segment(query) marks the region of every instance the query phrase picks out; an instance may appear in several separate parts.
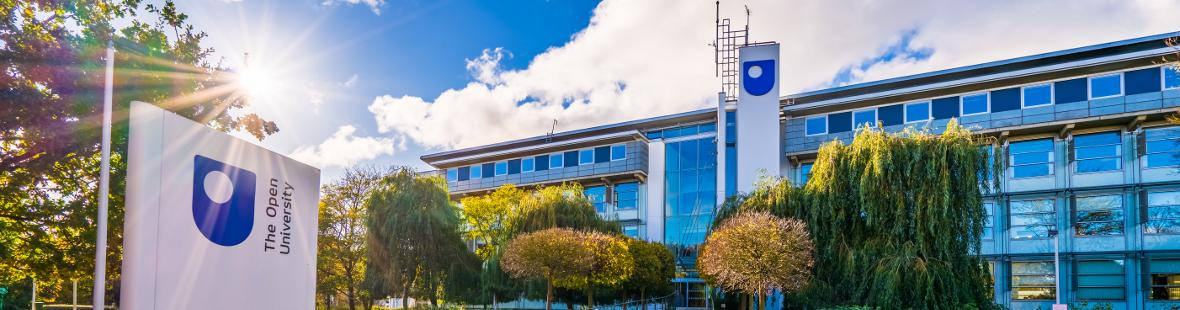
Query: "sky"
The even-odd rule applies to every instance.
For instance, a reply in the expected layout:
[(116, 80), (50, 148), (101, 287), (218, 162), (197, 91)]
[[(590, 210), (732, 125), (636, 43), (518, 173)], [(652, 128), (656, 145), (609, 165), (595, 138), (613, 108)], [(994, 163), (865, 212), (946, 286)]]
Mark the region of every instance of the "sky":
[[(586, 1), (572, 0), (454, 1), (340, 0), (195, 0), (176, 3), (198, 29), (209, 33), (206, 43), (228, 67), (248, 67), (266, 77), (269, 91), (259, 91), (250, 110), (276, 122), (281, 132), (260, 141), (240, 132), (235, 135), (322, 169), (324, 183), (337, 179), (347, 167), (399, 165), (432, 169), (418, 158), (424, 154), (540, 135), (549, 132), (557, 119), (557, 132), (716, 106), (720, 82), (714, 75), (713, 48), (715, 1)], [(1180, 1), (1130, 0), (1021, 1), (887, 0), (721, 1), (719, 13), (739, 27), (746, 25), (745, 7), (749, 7), (750, 40), (781, 42), (782, 95), (824, 88), (866, 82), (1180, 30)]]

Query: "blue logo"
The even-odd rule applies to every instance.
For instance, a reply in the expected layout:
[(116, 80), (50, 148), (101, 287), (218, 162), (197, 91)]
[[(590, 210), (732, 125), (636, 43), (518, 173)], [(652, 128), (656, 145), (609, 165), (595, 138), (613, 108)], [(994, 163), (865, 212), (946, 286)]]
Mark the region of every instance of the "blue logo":
[(768, 60), (748, 61), (743, 63), (742, 76), (742, 80), (744, 88), (749, 94), (756, 96), (760, 96), (769, 92), (773, 87), (775, 83), (775, 60), (770, 59)]
[(196, 154), (193, 181), (192, 209), (194, 221), (199, 231), (213, 243), (224, 246), (234, 246), (244, 241), (253, 229), (256, 175), (252, 172)]

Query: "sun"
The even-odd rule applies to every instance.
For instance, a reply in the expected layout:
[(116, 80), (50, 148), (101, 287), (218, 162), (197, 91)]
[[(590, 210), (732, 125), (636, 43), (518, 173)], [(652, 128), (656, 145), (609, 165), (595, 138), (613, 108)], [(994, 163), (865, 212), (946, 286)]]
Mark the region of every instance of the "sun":
[(238, 71), (235, 82), (240, 90), (244, 91), (247, 96), (256, 99), (263, 99), (272, 97), (275, 93), (278, 83), (277, 84), (278, 75), (273, 71), (262, 65), (252, 65), (248, 64)]

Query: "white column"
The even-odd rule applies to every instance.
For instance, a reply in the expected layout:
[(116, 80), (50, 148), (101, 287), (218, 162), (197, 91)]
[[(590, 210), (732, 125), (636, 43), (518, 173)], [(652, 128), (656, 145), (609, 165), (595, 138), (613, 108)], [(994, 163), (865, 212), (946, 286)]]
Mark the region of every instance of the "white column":
[(665, 183), (665, 165), (664, 161), (665, 157), (665, 144), (661, 141), (656, 141), (648, 144), (648, 181), (646, 185), (647, 197), (646, 228), (647, 238), (649, 241), (664, 242), (665, 207), (664, 203)]

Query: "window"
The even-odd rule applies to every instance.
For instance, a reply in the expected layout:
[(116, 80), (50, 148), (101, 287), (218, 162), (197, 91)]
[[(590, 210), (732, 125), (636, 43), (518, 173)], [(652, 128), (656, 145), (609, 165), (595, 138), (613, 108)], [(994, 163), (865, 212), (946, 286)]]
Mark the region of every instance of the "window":
[(983, 205), (985, 213), (984, 229), (980, 239), (987, 240), (994, 240), (994, 222), (993, 218), (995, 214), (995, 207), (996, 207), (994, 202), (984, 202)]
[(802, 163), (799, 167), (799, 174), (800, 176), (799, 181), (799, 185), (805, 185), (809, 179), (811, 174), (811, 170), (813, 166), (813, 163)]
[(1125, 265), (1124, 260), (1118, 259), (1108, 260), (1080, 260), (1076, 262), (1076, 293), (1078, 300), (1121, 300), (1125, 298)]
[(874, 109), (867, 110), (857, 111), (853, 113), (853, 130), (859, 129), (866, 124), (871, 127), (875, 127), (876, 123), (876, 110)]
[(1009, 160), (1012, 171), (1012, 178), (1025, 178), (1045, 176), (1053, 174), (1053, 150), (1054, 142), (1052, 138), (1045, 139), (1033, 140), (1011, 143), (1009, 147)]
[(626, 159), (626, 155), (627, 149), (625, 144), (615, 145), (611, 146), (610, 151), (610, 160), (613, 161), (622, 160)]
[(447, 169), (446, 172), (446, 177), (448, 182), (453, 182), (458, 180), (458, 173), (457, 169)]
[(1180, 71), (1177, 71), (1178, 68), (1169, 65), (1161, 67), (1161, 70), (1163, 70), (1163, 89), (1171, 89), (1180, 87)]
[(1180, 191), (1157, 191), (1147, 193), (1147, 221), (1145, 225), (1145, 234), (1180, 234)]
[(980, 150), (984, 155), (986, 159), (986, 166), (977, 176), (980, 180), (981, 187), (985, 189), (991, 188), (990, 185), (994, 185), (995, 159), (996, 155), (995, 152), (994, 145), (984, 145), (979, 147)]
[(930, 119), (930, 102), (922, 102), (918, 103), (914, 103), (905, 105), (905, 123), (926, 121)]
[(495, 165), (495, 176), (500, 176), (509, 174), (508, 173), (508, 166), (507, 162), (496, 162)]
[(594, 149), (585, 149), (578, 152), (578, 165), (586, 165), (594, 163)]
[(1180, 260), (1150, 260), (1149, 266), (1151, 281), (1151, 289), (1149, 297), (1150, 300), (1180, 300)]
[(639, 188), (638, 183), (630, 182), (632, 183), (621, 183), (616, 185), (614, 190), (616, 210), (627, 210), (636, 209), (638, 206), (638, 194)]
[(968, 95), (962, 97), (961, 106), (962, 115), (964, 116), (987, 113), (990, 111), (988, 99), (988, 93), (982, 93), (978, 94)]
[(564, 165), (563, 160), (563, 155), (560, 153), (549, 154), (549, 168), (560, 168)]
[(625, 226), (622, 228), (624, 235), (625, 235), (629, 237), (638, 239), (640, 237), (639, 234), (639, 227), (635, 226), (627, 225), (629, 226)]
[(1022, 89), (1023, 101), (1022, 106), (1026, 108), (1052, 104), (1053, 100), (1052, 95), (1052, 84), (1044, 84), (1027, 86)]
[(1109, 75), (1092, 77), (1089, 79), (1090, 89), (1090, 99), (1102, 98), (1122, 95), (1122, 74), (1119, 73)]
[(1018, 240), (1041, 239), (1049, 238), (1049, 231), (1055, 229), (1056, 221), (1056, 217), (1053, 199), (1037, 199), (1035, 200), (1015, 200), (1010, 202), (1010, 232), (1012, 240)]
[(1101, 172), (1106, 171), (1119, 170), (1121, 166), (1121, 136), (1119, 132), (1105, 132), (1092, 134), (1080, 135), (1074, 137), (1074, 159), (1076, 162), (1076, 172), (1080, 173)]
[(806, 135), (810, 136), (813, 135), (819, 135), (827, 133), (827, 119), (826, 115), (823, 116), (813, 117), (805, 119), (806, 125)]
[(602, 186), (594, 186), (585, 188), (584, 193), (591, 202), (595, 208), (597, 212), (601, 213), (605, 213), (606, 197), (606, 187)]
[(1124, 231), (1124, 213), (1121, 195), (1113, 194), (1112, 195), (1080, 196), (1075, 198), (1074, 228), (1076, 236), (1122, 235)]
[(531, 172), (535, 171), (535, 159), (532, 157), (529, 157), (521, 159), (521, 171), (524, 172)]
[(1054, 300), (1056, 297), (1056, 274), (1054, 264), (1051, 260), (1047, 262), (1012, 262), (1012, 277), (1011, 281), (1012, 291), (1012, 299), (1017, 300)]
[(1152, 128), (1144, 130), (1144, 135), (1145, 145), (1144, 149), (1145, 157), (1144, 164), (1146, 168), (1169, 167), (1180, 165), (1180, 127), (1167, 127), (1163, 128)]
[(481, 165), (474, 165), (470, 167), (470, 179), (478, 179), (482, 177), (482, 169)]

